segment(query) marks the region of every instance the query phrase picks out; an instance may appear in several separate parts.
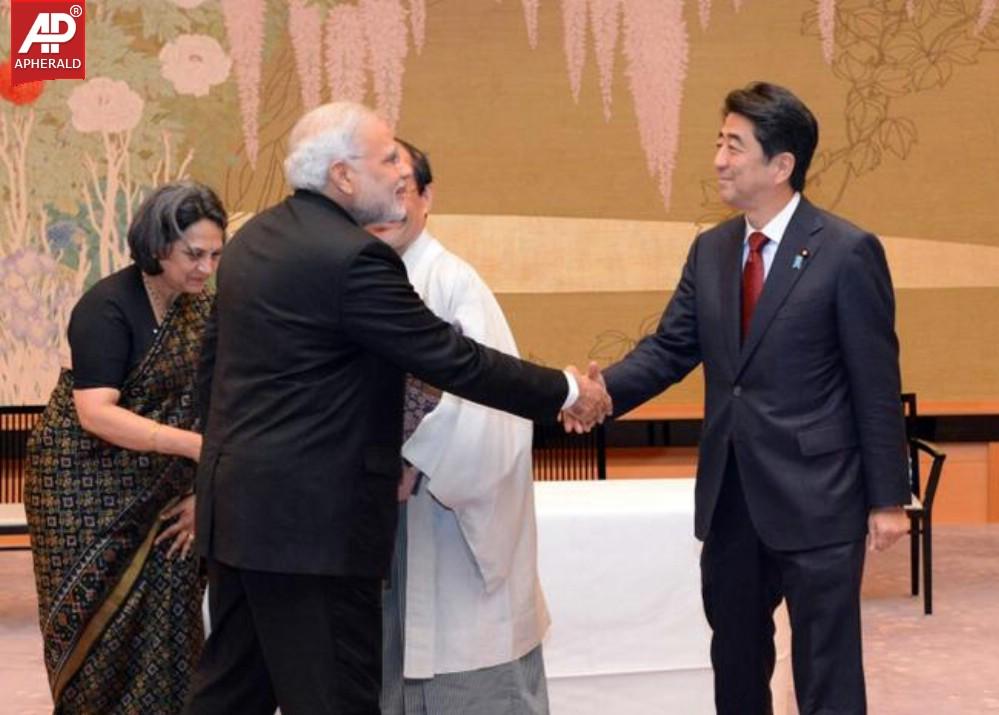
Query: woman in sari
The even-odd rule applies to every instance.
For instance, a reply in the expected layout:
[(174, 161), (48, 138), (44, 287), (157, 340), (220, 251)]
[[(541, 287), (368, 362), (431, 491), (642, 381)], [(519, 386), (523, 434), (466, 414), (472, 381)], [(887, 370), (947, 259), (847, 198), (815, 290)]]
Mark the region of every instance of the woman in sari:
[(203, 582), (191, 552), (194, 540), (194, 469), (202, 446), (195, 404), (195, 374), (202, 330), (212, 300), (204, 289), (221, 255), (227, 218), (218, 196), (205, 186), (184, 182), (161, 186), (142, 204), (127, 234), (133, 264), (97, 282), (73, 308), (68, 331), (73, 368), (63, 370), (42, 418), (31, 435), (25, 497), (32, 547), (45, 659), (57, 715), (128, 713), (147, 715), (170, 715), (180, 712), (203, 640), (201, 609)]

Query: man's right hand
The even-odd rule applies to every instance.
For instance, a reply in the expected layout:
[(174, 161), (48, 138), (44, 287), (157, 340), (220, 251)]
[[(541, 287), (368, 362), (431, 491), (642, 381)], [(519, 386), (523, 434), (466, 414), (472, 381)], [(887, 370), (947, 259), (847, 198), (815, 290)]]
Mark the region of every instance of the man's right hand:
[(397, 497), (399, 502), (406, 502), (412, 494), (419, 475), (419, 470), (414, 466), (409, 464), (405, 464), (402, 469), (402, 473), (398, 487)]
[(565, 369), (576, 381), (579, 388), (579, 396), (572, 406), (562, 412), (560, 417), (566, 432), (586, 433), (596, 424), (602, 423), (605, 418), (613, 413), (613, 405), (597, 363), (591, 361), (585, 376), (572, 364)]

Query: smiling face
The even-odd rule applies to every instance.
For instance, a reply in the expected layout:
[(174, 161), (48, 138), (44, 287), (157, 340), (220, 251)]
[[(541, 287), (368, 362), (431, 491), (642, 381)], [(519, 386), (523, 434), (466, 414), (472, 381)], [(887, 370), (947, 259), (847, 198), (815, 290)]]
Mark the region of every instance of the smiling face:
[(382, 119), (366, 119), (357, 130), (358, 156), (334, 164), (330, 171), (335, 172), (332, 179), (346, 196), (344, 207), (360, 225), (404, 220), (406, 214), (405, 205), (406, 180), (411, 173), (401, 164), (399, 150), (390, 127)]
[(401, 255), (419, 236), (425, 228), (432, 200), (432, 189), (430, 185), (425, 186), (423, 193), (420, 193), (413, 173), (413, 159), (404, 147), (400, 146), (400, 164), (403, 170), (408, 176), (405, 181), (404, 209), (406, 214), (400, 221), (376, 223), (365, 226), (368, 230), (390, 246)]
[(167, 256), (158, 260), (163, 272), (155, 277), (169, 293), (198, 293), (203, 290), (207, 282), (217, 269), (224, 241), (224, 231), (211, 219), (200, 219), (183, 231), (179, 239), (170, 244), (170, 250)]
[(789, 152), (782, 152), (768, 159), (754, 134), (752, 121), (741, 115), (730, 112), (725, 118), (718, 135), (714, 165), (717, 174), (719, 195), (727, 205), (750, 214), (762, 210), (767, 210), (776, 203), (786, 202), (792, 193), (788, 181), (795, 160)]

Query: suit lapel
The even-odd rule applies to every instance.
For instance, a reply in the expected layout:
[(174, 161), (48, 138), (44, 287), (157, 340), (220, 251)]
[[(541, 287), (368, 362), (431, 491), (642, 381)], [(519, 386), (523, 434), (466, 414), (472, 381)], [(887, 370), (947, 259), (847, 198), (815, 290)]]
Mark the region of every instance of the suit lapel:
[(790, 222), (779, 245), (750, 324), (749, 331), (740, 353), (738, 373), (742, 372), (779, 309), (796, 283), (808, 268), (821, 247), (821, 232), (823, 225), (821, 216), (812, 204), (803, 198)]

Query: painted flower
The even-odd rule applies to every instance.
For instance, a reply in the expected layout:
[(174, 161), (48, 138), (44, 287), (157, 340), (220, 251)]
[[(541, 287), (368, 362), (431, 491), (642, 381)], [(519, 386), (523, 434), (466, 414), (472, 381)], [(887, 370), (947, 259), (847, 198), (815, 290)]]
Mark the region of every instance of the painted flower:
[(8, 270), (20, 275), (27, 279), (44, 275), (49, 273), (55, 269), (56, 265), (55, 261), (49, 256), (30, 249), (22, 249), (8, 256), (6, 263)]
[(40, 320), (36, 319), (31, 321), (24, 336), (27, 342), (38, 348), (46, 348), (52, 346), (58, 339), (58, 330), (54, 322), (47, 320)]
[(44, 81), (39, 81), (21, 83), (16, 85), (12, 85), (11, 65), (9, 60), (5, 60), (0, 66), (0, 96), (17, 105), (31, 104), (38, 99), (44, 88)]
[(144, 103), (140, 96), (130, 88), (126, 82), (114, 80), (106, 77), (100, 77), (84, 82), (73, 89), (67, 102), (71, 111), (71, 122), (76, 130), (82, 132), (121, 132), (133, 129), (140, 120)]
[(231, 60), (216, 40), (208, 35), (193, 35), (183, 34), (164, 46), (159, 54), (162, 75), (173, 84), (174, 89), (180, 94), (199, 96), (207, 95), (211, 87), (225, 81), (229, 75)]
[(46, 231), (46, 238), (52, 250), (59, 251), (64, 250), (72, 245), (79, 228), (73, 221), (66, 220), (62, 220), (49, 225)]

